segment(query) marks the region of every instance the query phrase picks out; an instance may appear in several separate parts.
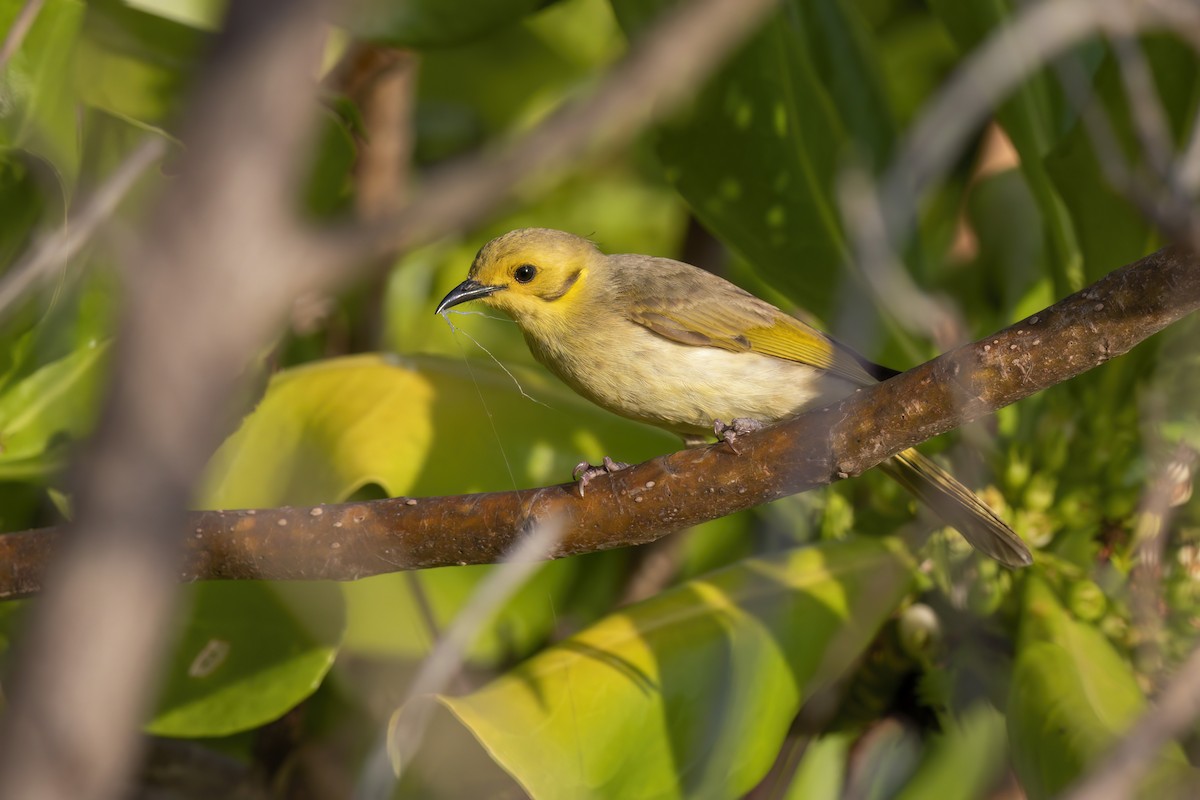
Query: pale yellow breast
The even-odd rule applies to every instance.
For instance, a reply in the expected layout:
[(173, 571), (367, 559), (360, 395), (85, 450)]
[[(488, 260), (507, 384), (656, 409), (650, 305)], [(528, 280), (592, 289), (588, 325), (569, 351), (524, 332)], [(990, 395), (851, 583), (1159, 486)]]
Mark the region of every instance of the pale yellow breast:
[(576, 391), (610, 411), (683, 434), (710, 433), (714, 420), (730, 421), (739, 417), (771, 422), (790, 416), (805, 408), (837, 399), (852, 391), (855, 386), (807, 365), (749, 352), (736, 353), (716, 348), (683, 345), (663, 338), (638, 325), (627, 322), (618, 326), (602, 326), (590, 332), (587, 347), (563, 347), (559, 338), (544, 343), (528, 339), (535, 356)]

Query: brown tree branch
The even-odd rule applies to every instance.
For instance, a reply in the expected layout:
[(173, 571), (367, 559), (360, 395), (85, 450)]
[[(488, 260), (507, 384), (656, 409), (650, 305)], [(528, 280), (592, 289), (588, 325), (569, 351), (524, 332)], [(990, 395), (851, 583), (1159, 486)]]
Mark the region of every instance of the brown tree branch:
[[(831, 408), (809, 413), (738, 440), (738, 454), (723, 444), (666, 455), (590, 483), (584, 498), (569, 484), (517, 491), (447, 497), (401, 498), (348, 504), (256, 510), (193, 512), (188, 518), (186, 557), (178, 576), (185, 581), (222, 579), (349, 580), (394, 571), (499, 561), (530, 526), (547, 519), (561, 522), (563, 533), (553, 558), (649, 542), (676, 530), (865, 471), (898, 452), (1077, 375), (1123, 353), (1200, 306), (1200, 258), (1181, 248), (1166, 248), (1112, 273), (1084, 290), (986, 339), (957, 349), (886, 382), (863, 389)], [(9, 567), (0, 577), (0, 598), (35, 594), (61, 534), (51, 528), (0, 536), (0, 562)]]

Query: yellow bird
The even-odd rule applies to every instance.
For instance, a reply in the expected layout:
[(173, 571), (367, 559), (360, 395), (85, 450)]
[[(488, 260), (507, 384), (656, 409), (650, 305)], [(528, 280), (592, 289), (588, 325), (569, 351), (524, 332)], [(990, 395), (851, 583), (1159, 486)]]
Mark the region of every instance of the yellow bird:
[[(679, 261), (636, 254), (605, 255), (589, 240), (561, 231), (528, 227), (495, 238), (479, 251), (465, 280), (440, 302), (436, 313), (474, 299), (507, 313), (519, 326), (534, 357), (581, 395), (616, 414), (676, 432), (690, 445), (702, 443), (713, 432), (726, 439), (844, 397), (857, 388), (891, 376), (896, 372), (872, 363), (808, 325), (713, 274)], [(1026, 544), (975, 495), (932, 461), (910, 449), (881, 465), (899, 483), (957, 528), (973, 546), (1009, 567), (1027, 566), (1033, 560)], [(581, 479), (622, 467), (606, 458), (604, 467), (587, 467)]]

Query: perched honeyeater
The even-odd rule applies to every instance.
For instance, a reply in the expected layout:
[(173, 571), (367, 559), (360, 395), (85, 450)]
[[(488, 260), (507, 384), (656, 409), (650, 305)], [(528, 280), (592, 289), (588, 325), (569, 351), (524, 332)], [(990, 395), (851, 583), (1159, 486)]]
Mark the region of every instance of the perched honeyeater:
[[(690, 444), (700, 443), (715, 430), (729, 436), (841, 398), (856, 389), (896, 373), (870, 362), (806, 324), (711, 273), (675, 260), (633, 254), (605, 255), (591, 241), (562, 231), (532, 228), (513, 231), (489, 242), (478, 252), (467, 278), (440, 302), (436, 313), (474, 299), (508, 313), (521, 329), (534, 356), (582, 396), (617, 414), (673, 431)], [(880, 465), (899, 483), (957, 528), (974, 547), (1008, 566), (1026, 566), (1033, 560), (1024, 542), (975, 495), (932, 461), (910, 449)], [(606, 458), (606, 470), (616, 466)]]

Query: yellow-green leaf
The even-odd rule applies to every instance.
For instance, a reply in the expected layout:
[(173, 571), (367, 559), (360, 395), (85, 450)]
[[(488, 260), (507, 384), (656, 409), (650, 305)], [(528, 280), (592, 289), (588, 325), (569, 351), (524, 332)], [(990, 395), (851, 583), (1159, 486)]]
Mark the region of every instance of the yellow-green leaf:
[(146, 728), (153, 734), (172, 736), (220, 736), (259, 726), (278, 718), (317, 689), (332, 664), (344, 626), (343, 603), (335, 586), (328, 584), (269, 584), (261, 582), (200, 583), (192, 593), (193, 602), (180, 643), (168, 669), (157, 712)]
[(739, 797), (756, 784), (767, 771), (801, 703), (849, 668), (911, 584), (907, 558), (895, 542), (863, 539), (794, 550), (745, 561), (685, 584), (607, 618), (574, 637), (538, 655), (471, 695), (440, 699), (494, 757), (533, 797)]
[(402, 358), (372, 354), (327, 360), (276, 374), (259, 405), (214, 457), (199, 504), (219, 508), (338, 502), (368, 484), (377, 484), (391, 496), (448, 494), (517, 488), (567, 480), (577, 460), (610, 455), (630, 462), (677, 448), (675, 437), (621, 419), (591, 405), (545, 375), (523, 370), (511, 377), (495, 366), (434, 357)]
[[(1068, 786), (1117, 741), (1147, 706), (1130, 666), (1117, 652), (1098, 629), (1072, 619), (1046, 582), (1035, 575), (1027, 579), (1019, 647), (1008, 703), (1008, 729), (1014, 764), (1026, 793), (1032, 798), (1051, 798)], [(1173, 744), (1160, 756), (1154, 780), (1169, 781), (1173, 772), (1187, 766), (1180, 748)]]
[(25, 479), (44, 476), (61, 465), (61, 454), (53, 445), (61, 439), (63, 443), (81, 436), (89, 430), (95, 415), (96, 402), (107, 349), (106, 345), (92, 343), (38, 369), (0, 394), (0, 479)]

